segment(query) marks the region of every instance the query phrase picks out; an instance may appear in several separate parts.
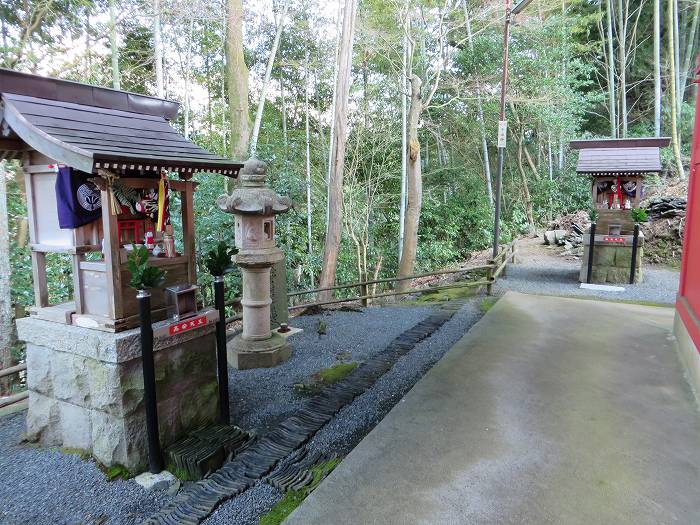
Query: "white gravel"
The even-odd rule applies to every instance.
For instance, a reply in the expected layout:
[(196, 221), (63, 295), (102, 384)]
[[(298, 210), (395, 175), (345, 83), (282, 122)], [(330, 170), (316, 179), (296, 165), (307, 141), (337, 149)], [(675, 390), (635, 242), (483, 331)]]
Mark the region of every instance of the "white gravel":
[[(0, 525), (22, 525), (135, 524), (172, 500), (164, 493), (148, 493), (131, 481), (109, 481), (93, 461), (57, 450), (19, 444), (25, 425), (25, 412), (0, 418)], [(360, 362), (382, 350), (398, 335), (430, 315), (434, 307), (369, 307), (361, 312), (337, 312), (295, 318), (290, 324), (304, 328), (305, 332), (292, 338), (294, 353), (289, 361), (275, 368), (244, 371), (230, 370), (232, 421), (243, 428), (263, 433), (303, 401), (294, 394), (293, 385), (306, 379), (319, 370), (340, 362), (336, 354), (350, 352), (343, 360)], [(330, 452), (345, 454), (363, 437), (422, 375), (468, 328), (479, 316), (478, 299), (474, 299), (440, 329), (405, 356), (367, 392), (358, 398), (317, 434), (313, 445)], [(262, 482), (238, 497), (225, 502), (203, 523), (255, 525), (260, 514), (267, 512), (282, 496), (281, 492)], [(319, 319), (326, 323), (326, 335), (318, 336), (317, 329)]]

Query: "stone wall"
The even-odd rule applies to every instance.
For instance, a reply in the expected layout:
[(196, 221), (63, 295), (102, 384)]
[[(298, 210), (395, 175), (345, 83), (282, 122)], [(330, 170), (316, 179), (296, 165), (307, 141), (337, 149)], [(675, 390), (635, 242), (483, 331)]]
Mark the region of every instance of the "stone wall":
[[(594, 247), (593, 263), (591, 283), (615, 283), (620, 284), (629, 283), (631, 265), (632, 261), (632, 246), (622, 245), (600, 244), (596, 243)], [(640, 241), (636, 256), (636, 263), (635, 282), (641, 282), (643, 278), (642, 272), (643, 246)], [(580, 282), (586, 282), (589, 254), (589, 245), (585, 243), (579, 278)]]
[[(30, 318), (17, 320), (18, 336), (27, 343), (27, 382), (29, 390), (29, 408), (27, 416), (27, 438), (46, 446), (58, 446), (85, 451), (105, 465), (121, 464), (133, 471), (144, 470), (147, 465), (147, 451), (139, 331), (135, 330), (114, 334)], [(154, 354), (161, 445), (166, 446), (182, 437), (187, 431), (216, 419), (218, 412), (218, 388), (216, 370), (216, 348), (214, 325), (173, 337), (155, 339)]]

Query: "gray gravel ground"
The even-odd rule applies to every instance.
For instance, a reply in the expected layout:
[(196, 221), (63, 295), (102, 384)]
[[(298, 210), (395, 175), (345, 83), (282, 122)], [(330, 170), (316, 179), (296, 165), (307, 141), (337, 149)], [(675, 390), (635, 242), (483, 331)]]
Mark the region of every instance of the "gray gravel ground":
[(141, 516), (161, 507), (169, 498), (163, 493), (147, 493), (133, 482), (120, 480), (109, 482), (93, 461), (85, 461), (78, 455), (65, 453), (58, 450), (45, 449), (18, 444), (25, 429), (25, 411), (0, 419), (0, 524), (5, 525), (66, 525), (129, 524), (138, 523)]
[(609, 292), (581, 289), (578, 280), (581, 261), (568, 260), (558, 256), (559, 249), (554, 248), (536, 247), (530, 242), (524, 245), (517, 264), (508, 266), (506, 279), (499, 279), (494, 287), (494, 293), (500, 295), (510, 290), (526, 293), (565, 296), (583, 296), (614, 300), (644, 301), (674, 305), (679, 283), (679, 272), (672, 269), (656, 265), (643, 265), (644, 279), (642, 283), (632, 285), (624, 284), (625, 292)]
[[(234, 369), (229, 370), (231, 409), (231, 420), (244, 429), (263, 433), (281, 419), (299, 407), (304, 400), (294, 393), (293, 384), (304, 382), (320, 370), (345, 361), (361, 362), (382, 350), (398, 335), (428, 316), (432, 312), (432, 307), (372, 307), (359, 312), (349, 311), (336, 311), (317, 315), (301, 316), (290, 320), (290, 326), (302, 328), (304, 332), (294, 336), (290, 340), (293, 347), (292, 357), (286, 362), (274, 368), (238, 371)], [(319, 336), (317, 329), (320, 320), (326, 324), (326, 335)], [(341, 353), (345, 354), (342, 361), (337, 356)]]

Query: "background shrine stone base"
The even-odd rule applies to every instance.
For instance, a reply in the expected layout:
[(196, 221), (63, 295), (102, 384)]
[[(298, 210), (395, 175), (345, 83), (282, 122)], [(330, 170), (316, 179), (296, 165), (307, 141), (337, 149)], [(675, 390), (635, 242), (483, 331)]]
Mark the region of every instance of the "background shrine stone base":
[[(593, 265), (592, 270), (591, 283), (606, 283), (629, 284), (630, 273), (632, 260), (632, 246), (599, 245), (596, 244), (594, 248)], [(587, 244), (584, 248), (584, 252), (581, 262), (581, 266), (579, 278), (579, 282), (586, 282), (589, 254), (589, 247)], [(639, 245), (637, 250), (636, 261), (635, 282), (642, 282), (643, 278), (642, 270), (643, 246)]]
[[(29, 391), (29, 406), (27, 416), (27, 439), (48, 446), (57, 446), (85, 451), (107, 466), (120, 464), (136, 473), (147, 467), (147, 454), (143, 384), (139, 331), (135, 330), (114, 334), (30, 318), (17, 320), (18, 336), (27, 343), (27, 384)], [(216, 373), (216, 348), (214, 330), (211, 326), (173, 337), (155, 339), (154, 350), (160, 438), (163, 447), (175, 442), (190, 430), (216, 420), (218, 412), (218, 387)]]

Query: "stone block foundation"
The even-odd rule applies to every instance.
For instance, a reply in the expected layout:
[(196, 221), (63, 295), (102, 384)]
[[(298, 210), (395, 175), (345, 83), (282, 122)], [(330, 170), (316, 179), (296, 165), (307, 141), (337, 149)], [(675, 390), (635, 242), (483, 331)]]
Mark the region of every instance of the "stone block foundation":
[[(625, 243), (610, 243), (600, 240), (603, 236), (596, 236), (593, 255), (591, 282), (602, 284), (606, 283), (629, 284), (630, 273), (632, 260), (632, 236), (624, 236)], [(586, 283), (587, 278), (587, 272), (590, 249), (587, 232), (584, 236), (584, 251), (581, 261), (581, 267), (578, 281)], [(643, 282), (642, 267), (644, 236), (640, 233), (636, 256), (635, 282)]]
[[(135, 473), (148, 467), (143, 384), (139, 330), (117, 333), (110, 333), (31, 318), (17, 320), (18, 336), (27, 343), (27, 383), (29, 391), (29, 407), (27, 415), (27, 438), (46, 446), (57, 446), (80, 450), (90, 454), (106, 466), (121, 464)], [(159, 425), (161, 445), (167, 447), (193, 429), (216, 420), (218, 412), (218, 391), (214, 325), (173, 337), (154, 339), (154, 349)]]

